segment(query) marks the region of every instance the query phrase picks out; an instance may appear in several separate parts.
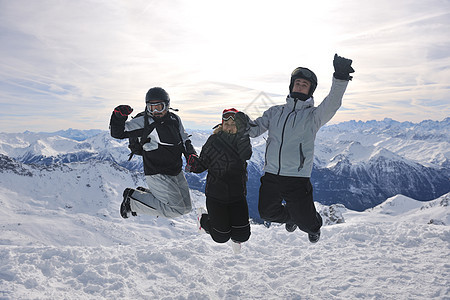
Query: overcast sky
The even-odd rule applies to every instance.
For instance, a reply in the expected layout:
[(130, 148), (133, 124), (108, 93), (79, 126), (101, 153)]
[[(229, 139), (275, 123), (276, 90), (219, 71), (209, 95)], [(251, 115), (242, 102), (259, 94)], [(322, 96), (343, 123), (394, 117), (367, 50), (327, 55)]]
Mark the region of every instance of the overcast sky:
[(342, 107), (331, 122), (336, 123), (349, 120), (379, 120), (390, 118), (400, 121), (442, 120), (450, 115), (450, 1), (441, 0), (419, 1), (390, 0), (254, 1), (211, 1), (190, 0), (168, 1), (99, 0), (93, 1), (0, 0), (0, 132), (49, 131), (72, 128), (81, 129), (107, 129), (111, 112), (116, 105), (129, 104), (138, 112), (143, 110), (145, 94), (150, 87), (161, 86), (171, 95), (171, 104), (178, 112), (187, 128), (210, 128), (219, 121), (222, 109), (232, 107), (246, 111), (254, 118), (270, 105), (285, 103), (291, 71), (299, 66), (309, 67), (317, 74), (320, 83), (314, 95), (317, 106), (329, 92), (333, 70), (332, 61), (335, 53), (351, 59), (356, 73), (347, 90)]

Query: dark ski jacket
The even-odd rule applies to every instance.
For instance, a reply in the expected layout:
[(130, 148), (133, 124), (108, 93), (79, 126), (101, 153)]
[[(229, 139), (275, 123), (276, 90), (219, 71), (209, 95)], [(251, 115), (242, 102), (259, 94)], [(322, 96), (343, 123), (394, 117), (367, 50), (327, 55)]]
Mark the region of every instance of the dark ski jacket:
[(221, 202), (230, 203), (245, 200), (246, 194), (247, 168), (247, 164), (246, 160), (250, 159), (252, 152), (249, 135), (228, 134), (220, 130), (210, 136), (202, 148), (200, 155), (191, 168), (191, 172), (200, 173), (208, 169), (205, 192), (207, 197), (212, 197)]
[(188, 157), (192, 154), (196, 153), (183, 126), (180, 117), (173, 113), (168, 112), (163, 118), (153, 118), (151, 115), (147, 115), (148, 122), (146, 126), (145, 114), (134, 118), (128, 121), (127, 118), (116, 116), (113, 112), (110, 122), (110, 130), (111, 136), (118, 139), (131, 138), (139, 138), (142, 145), (142, 153), (145, 175), (163, 174), (175, 176), (181, 172), (182, 166), (182, 162), (181, 153)]

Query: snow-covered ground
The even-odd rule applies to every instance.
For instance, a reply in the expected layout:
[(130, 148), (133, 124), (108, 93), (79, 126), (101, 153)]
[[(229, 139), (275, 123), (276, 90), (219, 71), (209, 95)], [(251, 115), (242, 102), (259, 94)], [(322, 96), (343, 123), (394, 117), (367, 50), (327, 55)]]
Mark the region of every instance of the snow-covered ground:
[[(131, 185), (140, 183), (131, 181), (122, 170), (104, 172), (98, 165), (87, 171), (86, 166), (72, 165), (70, 172), (64, 168), (41, 174), (42, 185), (29, 186), (37, 176), (29, 177), (12, 173), (2, 174), (0, 189), (0, 299), (450, 299), (450, 239), (449, 194), (430, 202), (419, 202), (400, 195), (392, 198), (376, 208), (363, 212), (343, 211), (344, 223), (323, 226), (321, 240), (316, 244), (310, 244), (305, 233), (298, 231), (289, 234), (283, 226), (273, 225), (269, 228), (253, 224), (251, 239), (243, 245), (241, 254), (234, 254), (230, 244), (216, 244), (207, 235), (197, 233), (194, 212), (174, 220), (144, 216), (122, 219), (118, 211), (121, 200), (119, 181)], [(204, 206), (204, 194), (191, 190), (194, 207)], [(77, 172), (81, 174), (74, 179), (73, 186), (60, 186), (64, 177)], [(99, 186), (102, 193), (88, 192)], [(71, 190), (73, 194), (72, 201), (67, 201)], [(101, 195), (116, 196), (109, 198)]]

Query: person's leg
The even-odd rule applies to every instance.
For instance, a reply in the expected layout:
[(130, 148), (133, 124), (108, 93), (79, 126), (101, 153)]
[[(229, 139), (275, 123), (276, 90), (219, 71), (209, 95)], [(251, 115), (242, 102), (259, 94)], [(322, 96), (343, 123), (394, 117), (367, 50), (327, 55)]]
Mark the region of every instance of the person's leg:
[(159, 174), (146, 176), (146, 179), (150, 192), (147, 191), (135, 190), (130, 194), (130, 206), (132, 211), (137, 213), (153, 215), (160, 215), (168, 218), (172, 218), (180, 216), (190, 211), (191, 209), (191, 203), (188, 186), (183, 174), (181, 173), (176, 176), (172, 176)]
[(231, 235), (231, 227), (227, 205), (213, 199), (214, 198), (207, 197), (206, 203), (208, 214), (206, 215), (202, 215), (201, 221), (201, 225), (211, 236), (214, 241), (218, 243), (225, 243), (230, 239)]
[(303, 231), (309, 233), (317, 233), (320, 229), (322, 225), (322, 219), (315, 209), (313, 198), (313, 188), (310, 182), (310, 179), (305, 177), (283, 177), (282, 182), (282, 195), (286, 202), (286, 208), (289, 214), (289, 220), (286, 222), (294, 223)]
[(286, 211), (285, 207), (282, 203), (283, 199), (280, 189), (281, 187), (280, 176), (269, 173), (265, 173), (261, 178), (261, 184), (259, 194), (259, 200), (258, 207), (260, 216), (263, 220), (271, 222), (285, 223), (289, 218), (288, 212)]
[(229, 205), (229, 212), (231, 220), (231, 239), (236, 242), (246, 242), (249, 238), (251, 233), (250, 228), (248, 208), (247, 202), (245, 198), (241, 201), (236, 202)]
[(182, 205), (180, 211), (184, 214), (188, 213), (192, 210), (192, 206), (189, 187), (187, 181), (183, 172), (180, 172), (176, 177), (176, 179), (178, 183), (179, 190), (182, 198)]

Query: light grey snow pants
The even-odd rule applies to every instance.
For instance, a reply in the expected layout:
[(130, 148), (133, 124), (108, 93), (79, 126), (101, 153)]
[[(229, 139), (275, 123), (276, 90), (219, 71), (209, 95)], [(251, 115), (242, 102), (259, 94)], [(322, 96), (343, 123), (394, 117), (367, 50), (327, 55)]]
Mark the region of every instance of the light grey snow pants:
[(144, 214), (156, 216), (163, 216), (169, 218), (174, 218), (190, 212), (192, 208), (188, 184), (182, 171), (178, 175), (174, 176), (158, 174), (146, 176), (147, 185), (150, 192), (135, 190), (130, 196), (130, 206), (132, 211), (138, 214)]

